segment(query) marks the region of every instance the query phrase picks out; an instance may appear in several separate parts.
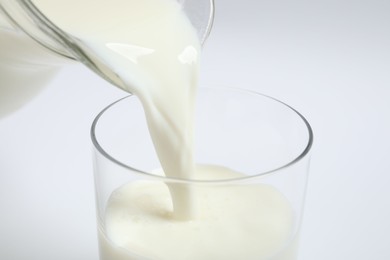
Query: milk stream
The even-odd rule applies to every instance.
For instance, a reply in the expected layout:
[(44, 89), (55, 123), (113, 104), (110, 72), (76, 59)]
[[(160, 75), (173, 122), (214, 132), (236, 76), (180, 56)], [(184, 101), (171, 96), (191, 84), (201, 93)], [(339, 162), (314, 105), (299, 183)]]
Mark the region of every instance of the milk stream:
[[(193, 178), (195, 174), (197, 178), (206, 173), (210, 176), (229, 176), (233, 172), (208, 167), (195, 171), (193, 159), (193, 117), (199, 66), (200, 43), (196, 33), (177, 0), (68, 0), (64, 1), (42, 0), (33, 0), (36, 6), (56, 25), (79, 41), (80, 48), (98, 65), (102, 65), (111, 72), (113, 79), (123, 89), (134, 94), (141, 100), (154, 146), (165, 174), (170, 177)], [(109, 240), (102, 234), (100, 238), (101, 260), (160, 259), (267, 259), (283, 249), (288, 243), (292, 225), (291, 209), (287, 202), (279, 192), (267, 186), (243, 187), (229, 187), (212, 189), (183, 186), (166, 186), (154, 183), (135, 183), (123, 187), (113, 194), (107, 209), (106, 230)], [(294, 260), (293, 254), (286, 253), (286, 257), (272, 258), (272, 260)], [(262, 201), (259, 207), (252, 207), (255, 199)], [(146, 194), (148, 194), (141, 205), (136, 202)], [(244, 223), (236, 219), (245, 219)], [(194, 205), (199, 205), (198, 211)]]
[[(136, 95), (142, 101), (149, 129), (156, 151), (167, 176), (187, 178), (191, 177), (193, 169), (192, 149), (193, 141), (193, 118), (194, 102), (198, 75), (200, 43), (196, 32), (188, 19), (182, 11), (179, 2), (172, 0), (73, 0), (61, 1), (60, 9), (57, 1), (49, 0), (33, 0), (35, 4), (49, 19), (66, 32), (81, 40), (80, 46), (91, 60), (106, 67), (119, 77), (123, 89)], [(179, 219), (188, 219), (195, 215), (193, 196), (190, 188), (170, 186), (174, 205), (175, 217)]]

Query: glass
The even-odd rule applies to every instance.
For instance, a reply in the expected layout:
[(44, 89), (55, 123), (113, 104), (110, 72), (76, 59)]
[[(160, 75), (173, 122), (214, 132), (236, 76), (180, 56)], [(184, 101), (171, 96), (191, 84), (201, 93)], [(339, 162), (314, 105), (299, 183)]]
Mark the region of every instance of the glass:
[[(164, 177), (155, 171), (161, 167), (150, 139), (142, 108), (137, 98), (133, 96), (126, 97), (105, 108), (95, 119), (91, 132), (93, 145), (95, 181), (100, 254), (101, 260), (160, 259), (231, 259), (290, 260), (297, 259), (297, 249), (309, 167), (310, 154), (313, 138), (311, 127), (304, 117), (287, 105), (270, 97), (250, 91), (226, 88), (205, 88), (199, 90), (197, 97), (195, 131), (195, 160), (198, 165), (213, 165), (213, 170), (228, 169), (235, 174), (221, 177), (201, 177), (197, 176), (192, 179), (177, 179)], [(169, 192), (160, 198), (153, 198), (154, 189), (143, 194), (146, 203), (122, 197), (129, 193), (137, 193), (137, 186), (140, 182), (161, 187), (176, 185), (192, 188), (197, 199), (196, 203), (200, 211), (199, 216), (189, 222), (172, 220)], [(112, 208), (119, 210), (118, 221), (131, 222), (129, 233), (117, 236), (112, 225)], [(217, 216), (219, 220), (210, 224), (205, 230), (200, 223), (204, 220), (208, 210), (223, 208), (223, 214)], [(134, 208), (147, 204), (150, 197), (159, 209), (155, 212), (133, 212)], [(182, 235), (172, 238), (177, 230), (188, 223), (197, 227), (196, 231), (180, 231)], [(168, 256), (159, 255), (162, 243), (168, 250)], [(144, 226), (131, 226), (142, 222), (144, 217), (150, 222)], [(206, 233), (215, 227), (218, 238), (213, 240), (213, 234)], [(214, 204), (213, 199), (219, 196), (225, 197)], [(159, 199), (169, 206), (160, 208)], [(231, 201), (231, 207), (225, 208), (225, 201)], [(147, 236), (155, 238), (154, 242), (148, 243)], [(164, 228), (152, 222), (163, 222)], [(186, 238), (187, 232), (196, 232)], [(206, 198), (209, 194), (213, 198)], [(252, 235), (249, 240), (247, 234)]]

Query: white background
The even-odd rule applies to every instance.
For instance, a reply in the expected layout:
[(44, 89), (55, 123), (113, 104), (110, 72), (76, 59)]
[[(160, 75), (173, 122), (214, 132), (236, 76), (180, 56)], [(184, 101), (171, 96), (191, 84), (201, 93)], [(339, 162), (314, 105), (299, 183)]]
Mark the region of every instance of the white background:
[[(281, 0), (265, 1), (243, 0), (217, 0), (215, 25), (204, 49), (201, 85), (214, 85), (233, 86), (256, 90), (275, 97), (297, 108), (312, 124), (315, 134), (315, 143), (312, 153), (312, 164), (303, 225), (299, 260), (390, 260), (390, 25), (390, 0), (330, 0), (296, 1)], [(97, 259), (93, 181), (90, 150), (89, 127), (95, 115), (108, 104), (126, 94), (112, 87), (80, 65), (67, 66), (37, 97), (16, 113), (0, 120), (0, 259), (7, 260), (38, 259)]]

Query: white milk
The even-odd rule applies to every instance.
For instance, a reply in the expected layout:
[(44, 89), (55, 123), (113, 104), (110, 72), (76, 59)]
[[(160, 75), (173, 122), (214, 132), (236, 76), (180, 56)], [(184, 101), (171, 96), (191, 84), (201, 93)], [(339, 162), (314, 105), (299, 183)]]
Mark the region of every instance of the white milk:
[(60, 67), (54, 66), (60, 60), (55, 55), (51, 54), (41, 46), (26, 35), (20, 32), (15, 31), (0, 27), (0, 119), (21, 107), (37, 94), (56, 73)]
[[(100, 232), (99, 237), (102, 260), (118, 260), (147, 259), (170, 260), (214, 260), (218, 259), (229, 260), (269, 260), (289, 260), (296, 259), (295, 248), (292, 242), (292, 229), (293, 213), (290, 205), (286, 198), (273, 187), (260, 184), (244, 185), (236, 184), (216, 185), (210, 186), (206, 185), (194, 187), (198, 201), (200, 215), (191, 221), (176, 221), (172, 215), (173, 210), (169, 190), (163, 182), (140, 181), (124, 185), (113, 192), (109, 200), (106, 215), (105, 228), (107, 237)], [(213, 166), (197, 166), (196, 173), (198, 179), (225, 179), (241, 177), (241, 175), (225, 168)]]
[[(193, 112), (198, 73), (200, 44), (194, 29), (175, 0), (72, 0), (60, 1), (46, 0), (33, 0), (43, 13), (62, 29), (80, 40), (80, 46), (93, 61), (111, 71), (112, 78), (125, 90), (137, 95), (143, 104), (151, 136), (163, 169), (166, 175), (172, 177), (190, 178), (195, 174), (192, 154), (193, 144)], [(116, 245), (112, 246), (102, 238), (101, 249), (102, 259), (108, 260), (131, 259), (247, 259), (263, 259), (279, 251), (286, 243), (290, 234), (292, 217), (289, 205), (280, 193), (267, 186), (241, 187), (236, 186), (213, 189), (192, 189), (169, 185), (168, 189), (162, 184), (138, 183), (122, 188), (114, 194), (107, 210), (107, 233)], [(125, 248), (147, 257), (130, 256), (117, 246)], [(205, 170), (209, 174), (233, 174), (230, 172)], [(260, 207), (253, 207), (254, 200), (261, 200)], [(199, 205), (200, 209), (197, 213), (193, 205)], [(236, 220), (244, 216), (246, 221), (242, 222)], [(146, 194), (148, 198), (138, 200)], [(204, 170), (196, 174), (202, 175)]]
[[(138, 96), (142, 103), (145, 111), (150, 133), (162, 166), (168, 176), (177, 177), (188, 177), (192, 176), (193, 110), (198, 74), (200, 43), (195, 30), (183, 12), (179, 3), (173, 0), (73, 0), (61, 1), (61, 6), (58, 1), (48, 0), (35, 0), (33, 1), (44, 14), (59, 27), (81, 41), (80, 45), (93, 61), (106, 67), (119, 77), (123, 89)], [(184, 189), (175, 187), (171, 187), (175, 210), (175, 217), (182, 219), (187, 219), (194, 215), (194, 208), (190, 202), (194, 199), (189, 188)]]

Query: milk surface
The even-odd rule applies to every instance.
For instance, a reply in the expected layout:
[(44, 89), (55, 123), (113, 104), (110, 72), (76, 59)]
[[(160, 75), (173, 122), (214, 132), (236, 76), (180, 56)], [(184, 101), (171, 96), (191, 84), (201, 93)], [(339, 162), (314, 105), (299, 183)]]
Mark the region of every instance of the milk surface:
[[(178, 221), (173, 216), (173, 209), (168, 187), (163, 182), (139, 181), (124, 185), (112, 193), (108, 203), (104, 225), (105, 235), (100, 234), (100, 243), (102, 260), (115, 259), (119, 260), (142, 259), (177, 260), (214, 260), (218, 259), (231, 260), (291, 260), (296, 258), (292, 234), (293, 213), (289, 203), (285, 197), (272, 186), (261, 184), (245, 184), (229, 183), (222, 185), (198, 185), (193, 188), (198, 200), (200, 216), (190, 221)], [(208, 165), (196, 167), (196, 177), (205, 180), (211, 179), (216, 180), (237, 178), (244, 176), (226, 168)]]

